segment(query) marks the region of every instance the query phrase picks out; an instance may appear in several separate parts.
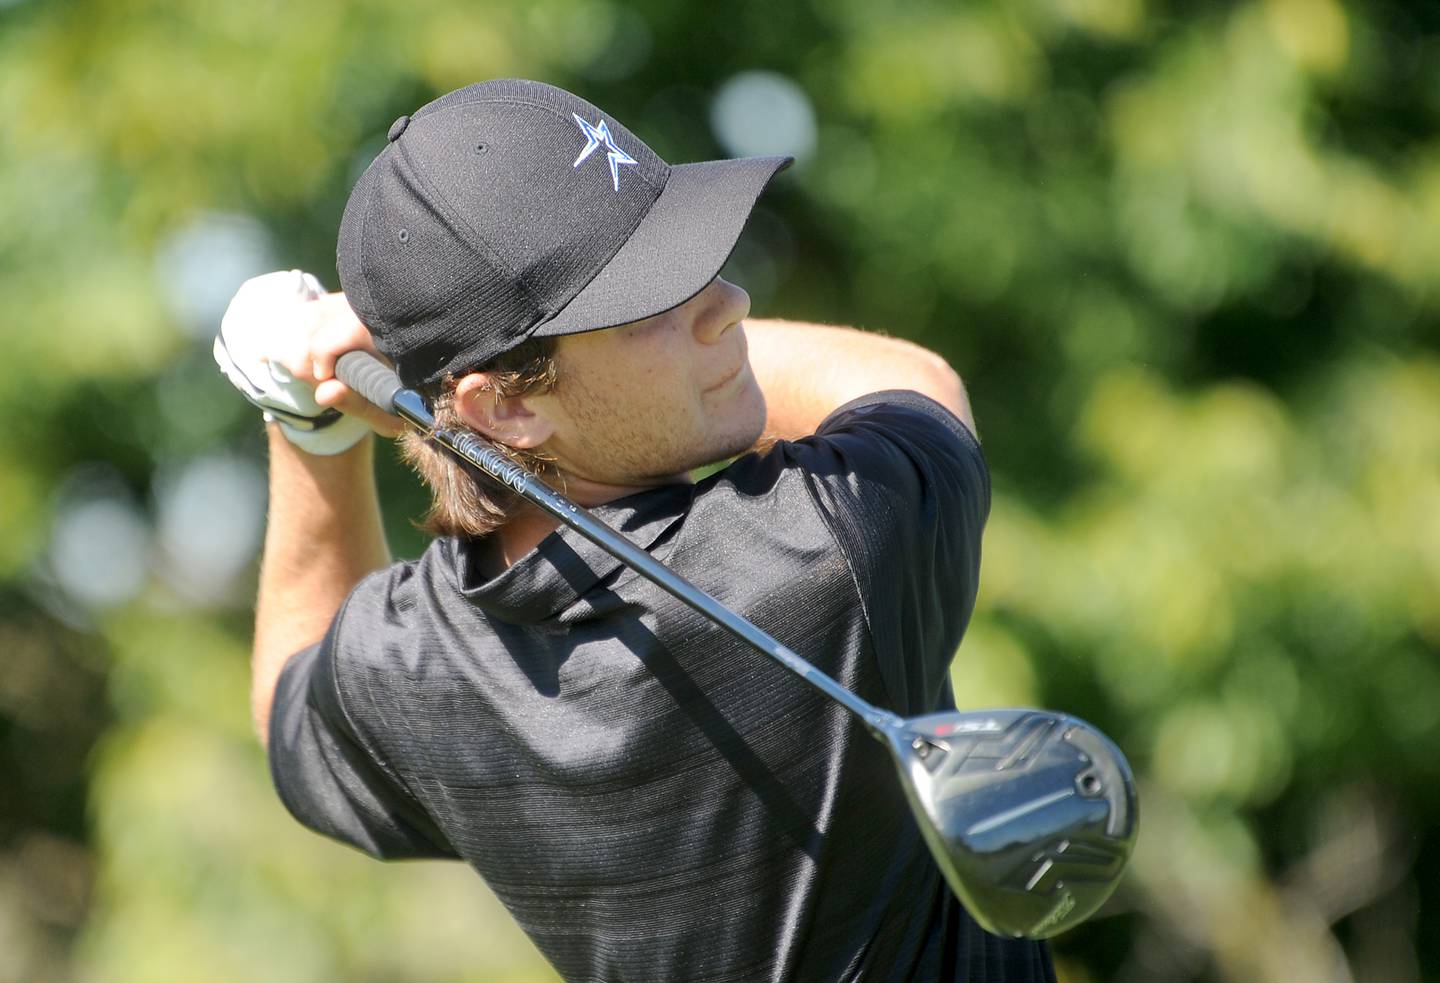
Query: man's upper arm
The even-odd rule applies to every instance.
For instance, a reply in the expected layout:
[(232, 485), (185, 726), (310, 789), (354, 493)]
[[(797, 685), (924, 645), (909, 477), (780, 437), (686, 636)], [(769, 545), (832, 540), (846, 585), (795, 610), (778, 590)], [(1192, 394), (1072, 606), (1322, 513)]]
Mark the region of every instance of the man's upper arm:
[[(384, 581), (384, 575), (364, 581), (343, 605), (322, 641), (296, 654), (287, 663), (276, 686), (270, 721), (268, 753), (272, 778), (283, 804), (302, 825), (384, 859), (456, 856), (443, 833), (389, 767), (375, 755), (347, 709), (343, 667), (348, 645), (367, 633), (363, 615), (351, 603), (378, 579)], [(360, 603), (374, 603), (374, 596), (367, 596)]]
[(903, 714), (930, 712), (941, 704), (951, 661), (973, 611), (978, 585), (981, 536), (990, 508), (989, 476), (980, 447), (969, 427), (933, 399), (909, 390), (892, 390), (864, 395), (832, 412), (814, 436), (796, 443), (814, 498), (852, 568), (893, 707)]

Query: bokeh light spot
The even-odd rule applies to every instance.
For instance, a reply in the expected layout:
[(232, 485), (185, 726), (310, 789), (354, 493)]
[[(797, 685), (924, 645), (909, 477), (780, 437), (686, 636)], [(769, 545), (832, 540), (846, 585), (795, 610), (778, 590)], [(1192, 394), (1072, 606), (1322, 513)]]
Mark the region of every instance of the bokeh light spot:
[(817, 136), (815, 116), (810, 99), (795, 82), (778, 73), (763, 71), (748, 71), (737, 74), (725, 82), (716, 95), (711, 110), (711, 124), (716, 136), (728, 154), (737, 157), (788, 155), (802, 162), (813, 153)]

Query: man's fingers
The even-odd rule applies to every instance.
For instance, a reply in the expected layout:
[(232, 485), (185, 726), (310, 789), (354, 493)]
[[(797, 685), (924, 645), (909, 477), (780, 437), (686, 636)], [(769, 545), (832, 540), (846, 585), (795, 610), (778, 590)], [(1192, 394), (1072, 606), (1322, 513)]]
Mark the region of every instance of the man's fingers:
[(340, 355), (352, 350), (363, 350), (377, 355), (370, 333), (349, 306), (343, 293), (324, 294), (311, 303), (316, 304), (320, 322), (309, 342), (314, 376), (318, 380), (333, 379), (335, 363)]
[(337, 379), (329, 379), (318, 384), (315, 390), (316, 402), (322, 406), (335, 408), (346, 414), (357, 417), (382, 436), (392, 438), (401, 434), (405, 428), (404, 421), (397, 416), (386, 413), (347, 387)]
[(304, 313), (304, 308), (291, 312), (297, 322), (295, 330), (287, 330), (276, 334), (266, 358), (270, 363), (282, 366), (297, 380), (308, 383), (313, 383), (309, 335), (301, 319)]

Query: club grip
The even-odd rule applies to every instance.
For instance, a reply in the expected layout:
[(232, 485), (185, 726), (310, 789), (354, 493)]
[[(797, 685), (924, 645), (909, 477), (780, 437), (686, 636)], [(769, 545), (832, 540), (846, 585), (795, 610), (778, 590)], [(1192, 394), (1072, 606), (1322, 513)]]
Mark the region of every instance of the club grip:
[(389, 413), (395, 413), (394, 397), (403, 387), (398, 375), (369, 353), (362, 351), (352, 351), (339, 356), (336, 365), (336, 376), (348, 387), (376, 406)]

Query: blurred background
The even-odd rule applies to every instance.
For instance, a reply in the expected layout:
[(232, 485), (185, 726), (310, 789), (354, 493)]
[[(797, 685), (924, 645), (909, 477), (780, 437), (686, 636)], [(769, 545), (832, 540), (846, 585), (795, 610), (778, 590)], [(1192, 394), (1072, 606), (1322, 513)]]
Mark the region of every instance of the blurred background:
[[(953, 668), (962, 705), (1043, 704), (1095, 720), (1128, 752), (1142, 780), (1141, 843), (1122, 888), (1102, 916), (1054, 945), (1063, 981), (1412, 981), (1440, 979), (1440, 5), (1389, 0), (1221, 0), (822, 0), (720, 4), (580, 0), (0, 1), (0, 765), (0, 981), (542, 981), (554, 976), (475, 876), (456, 864), (381, 865), (301, 829), (282, 811), (248, 722), (248, 638), (265, 488), (260, 421), (216, 373), (208, 349), (227, 299), (248, 275), (302, 266), (335, 287), (334, 240), (345, 197), (395, 117), (450, 89), (497, 75), (544, 78), (599, 103), (672, 162), (782, 152), (800, 159), (767, 195), (730, 264), (760, 313), (856, 325), (914, 339), (946, 355), (967, 379), (996, 485), (978, 614)], [(417, 555), (423, 492), (387, 455), (381, 476), (396, 553)]]

